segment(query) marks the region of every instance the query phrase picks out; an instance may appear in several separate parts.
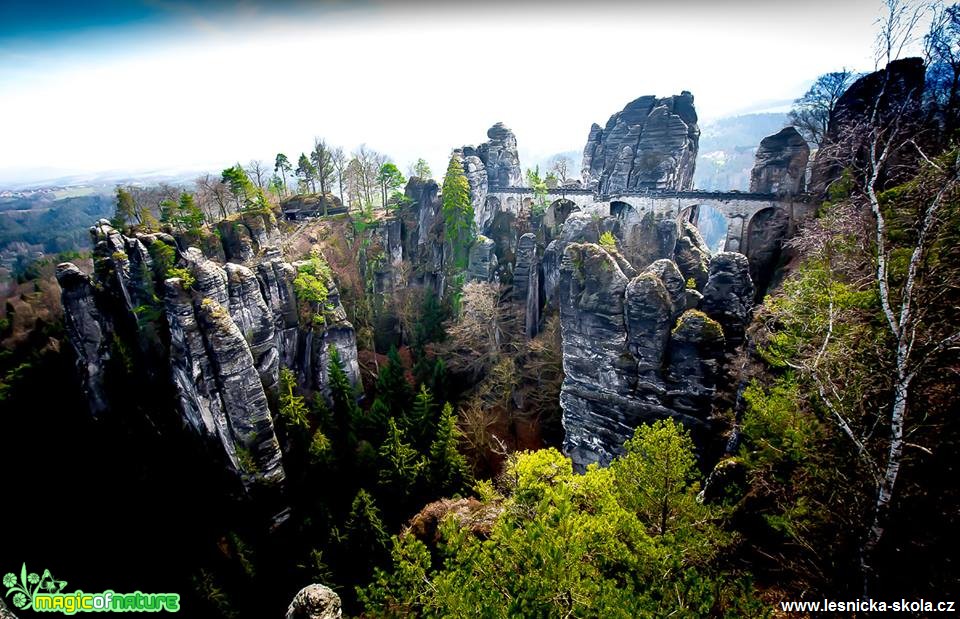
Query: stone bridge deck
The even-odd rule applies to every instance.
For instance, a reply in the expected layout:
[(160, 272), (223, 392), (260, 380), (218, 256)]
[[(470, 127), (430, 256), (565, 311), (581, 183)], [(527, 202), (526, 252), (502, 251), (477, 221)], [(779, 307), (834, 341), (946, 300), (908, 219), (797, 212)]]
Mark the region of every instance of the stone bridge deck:
[[(792, 228), (798, 220), (808, 215), (813, 209), (806, 194), (788, 196), (766, 193), (757, 193), (734, 191), (686, 191), (642, 190), (600, 194), (588, 189), (569, 189), (557, 188), (547, 191), (546, 199), (553, 205), (563, 200), (573, 203), (581, 210), (586, 210), (623, 217), (632, 210), (641, 216), (647, 212), (662, 217), (671, 216), (684, 217), (695, 223), (699, 212), (699, 207), (710, 207), (723, 215), (727, 223), (725, 249), (729, 251), (741, 251), (750, 229), (750, 223), (757, 214), (768, 209), (781, 210), (787, 215)], [(497, 188), (487, 193), (487, 197), (493, 197), (505, 203), (512, 200), (519, 202), (534, 196), (534, 189), (527, 187)]]
[[(562, 188), (548, 189), (547, 199), (560, 199), (567, 197), (590, 196), (597, 202), (613, 201), (626, 197), (643, 197), (655, 199), (691, 199), (724, 201), (737, 200), (770, 202), (782, 200), (783, 196), (771, 193), (760, 193), (737, 191), (718, 191), (696, 190), (681, 191), (661, 190), (641, 190), (617, 192), (605, 194), (601, 194), (589, 189)], [(518, 195), (531, 196), (535, 193), (533, 189), (528, 187), (508, 187), (489, 191), (487, 195)], [(807, 194), (792, 196), (793, 201), (803, 201)]]

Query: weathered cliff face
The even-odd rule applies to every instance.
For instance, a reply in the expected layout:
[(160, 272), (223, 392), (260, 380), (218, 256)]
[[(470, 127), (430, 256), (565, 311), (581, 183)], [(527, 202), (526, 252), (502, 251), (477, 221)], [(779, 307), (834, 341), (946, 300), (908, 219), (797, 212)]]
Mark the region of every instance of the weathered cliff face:
[(748, 259), (744, 255), (733, 252), (721, 252), (713, 257), (710, 262), (708, 282), (703, 290), (702, 309), (722, 326), (729, 346), (736, 346), (742, 343), (744, 330), (749, 322), (751, 312), (754, 302), (755, 288), (751, 278)]
[(403, 242), (403, 224), (400, 217), (388, 217), (378, 221), (368, 231), (368, 243), (361, 253), (361, 270), (372, 283), (374, 294), (390, 293), (398, 286), (402, 286), (406, 284), (402, 279), (402, 267), (404, 253)]
[[(823, 195), (831, 183), (839, 178), (844, 168), (852, 164), (862, 164), (866, 156), (864, 123), (874, 115), (881, 126), (889, 126), (897, 115), (899, 126), (908, 126), (917, 119), (920, 112), (925, 80), (925, 66), (921, 58), (906, 58), (891, 62), (884, 69), (865, 75), (852, 84), (838, 100), (830, 117), (825, 142), (813, 165), (809, 190), (816, 195)], [(896, 170), (912, 169), (908, 164), (917, 157), (916, 149), (901, 149), (888, 160), (886, 168), (893, 171), (893, 178), (880, 178), (880, 186), (897, 181)]]
[(519, 160), (516, 138), (512, 131), (499, 121), (487, 131), (488, 142), (483, 143), (477, 148), (477, 152), (487, 170), (488, 181), (490, 190), (521, 186), (524, 182)]
[(674, 251), (676, 263), (685, 279), (693, 279), (698, 290), (702, 290), (707, 282), (709, 271), (710, 250), (700, 234), (699, 230), (691, 223), (684, 221), (681, 225), (680, 231)]
[(217, 228), (221, 239), (224, 252), (227, 261), (243, 264), (250, 262), (259, 257), (262, 252), (271, 247), (279, 247), (281, 238), (272, 214), (257, 212), (248, 212), (235, 215), (218, 223)]
[(416, 178), (411, 178), (405, 189), (405, 195), (409, 202), (401, 211), (402, 229), (402, 254), (411, 267), (411, 283), (431, 288), (437, 295), (442, 295), (444, 286), (444, 256), (442, 204), (439, 195), (439, 187), (435, 181)]
[[(173, 238), (159, 233), (126, 238), (102, 219), (92, 230), (96, 269), (90, 277), (70, 263), (60, 264), (58, 271), (68, 337), (77, 353), (79, 370), (93, 415), (99, 416), (130, 404), (117, 400), (107, 381), (113, 358), (122, 352), (125, 362), (152, 376), (146, 385), (160, 400), (170, 393), (184, 425), (204, 439), (247, 486), (282, 484), (284, 475), (270, 407), (277, 397), (278, 372), (281, 364), (300, 370), (306, 387), (325, 390), (330, 345), (336, 347), (353, 382), (359, 381), (355, 336), (331, 281), (324, 325), (301, 325), (293, 283), (297, 268), (285, 262), (277, 248), (261, 244), (280, 237), (272, 219), (256, 217), (265, 227), (242, 225), (243, 232), (225, 242), (227, 255), (246, 258), (247, 264), (230, 263), (220, 266), (194, 247), (180, 252)], [(164, 270), (177, 265), (177, 277), (167, 278)], [(167, 370), (154, 358), (150, 354), (166, 360)]]
[(583, 175), (585, 185), (598, 188), (601, 194), (613, 193), (647, 188), (684, 190), (691, 189), (699, 138), (699, 132), (692, 94), (685, 91), (679, 95), (660, 99), (653, 96), (645, 96), (632, 101), (621, 111), (614, 114), (603, 128), (595, 124), (591, 127), (583, 154)]
[(761, 142), (755, 155), (755, 163), (751, 172), (750, 191), (758, 193), (797, 194), (804, 191), (806, 170), (810, 152), (809, 146), (796, 129), (790, 125), (775, 134), (764, 138)]
[(672, 259), (659, 259), (638, 273), (618, 252), (589, 243), (567, 243), (557, 279), (557, 294), (561, 319), (565, 379), (560, 393), (565, 435), (564, 448), (579, 469), (592, 462), (610, 463), (639, 424), (670, 417), (684, 423), (703, 444), (711, 436), (710, 403), (718, 382), (720, 357), (732, 343), (724, 337), (724, 322), (739, 339), (752, 302), (753, 289), (746, 258), (738, 254), (720, 254), (711, 261), (702, 311), (698, 309), (700, 294), (686, 289), (685, 277)]
[(284, 261), (279, 249), (271, 248), (265, 252), (262, 260), (256, 267), (257, 278), (260, 284), (263, 297), (273, 317), (276, 348), (280, 357), (280, 364), (286, 367), (296, 367), (297, 338), (299, 322), (297, 302), (292, 282), (296, 276), (296, 270), (292, 265)]
[(298, 373), (299, 383), (303, 386), (320, 392), (329, 400), (329, 368), (331, 347), (337, 350), (346, 375), (355, 388), (361, 385), (355, 328), (347, 319), (346, 311), (341, 303), (339, 288), (330, 280), (326, 285), (328, 290), (327, 299), (322, 315), (323, 319), (322, 323), (314, 320), (308, 325), (300, 325), (298, 336), (295, 368)]
[(498, 261), (495, 251), (495, 245), (494, 241), (482, 235), (478, 235), (473, 244), (469, 253), (467, 275), (468, 278), (475, 281), (490, 282), (494, 281), (497, 273)]
[(466, 147), (461, 151), (455, 152), (455, 156), (460, 155), (465, 174), (469, 185), (472, 205), (475, 215), (475, 220), (478, 230), (483, 230), (495, 213), (488, 212), (485, 207), (487, 203), (486, 198), (489, 187), (488, 175), (485, 166), (480, 158), (475, 154), (476, 150), (471, 147)]
[(624, 256), (634, 265), (644, 265), (660, 258), (673, 257), (680, 230), (680, 225), (675, 215), (660, 215), (650, 212), (639, 212), (629, 205), (621, 202), (612, 202), (610, 215), (616, 219), (617, 225), (615, 233), (621, 241), (621, 245)]
[(77, 356), (77, 369), (92, 414), (97, 418), (107, 412), (109, 408), (105, 395), (105, 367), (110, 358), (109, 342), (112, 335), (112, 325), (103, 314), (97, 304), (93, 288), (88, 277), (73, 264), (65, 263), (57, 266), (57, 278), (62, 290), (62, 302), (65, 312), (64, 320), (68, 337), (73, 346)]
[(527, 337), (531, 338), (535, 336), (539, 330), (540, 308), (540, 280), (539, 275), (540, 267), (535, 234), (527, 233), (520, 237), (516, 254), (516, 260), (513, 272), (513, 298), (520, 310), (524, 326), (524, 331)]
[(489, 140), (476, 147), (466, 146), (454, 151), (455, 155), (460, 157), (469, 183), (477, 228), (481, 233), (486, 233), (499, 209), (507, 205), (486, 201), (487, 192), (523, 185), (523, 177), (520, 165), (516, 138), (512, 131), (499, 121), (487, 131)]
[(782, 209), (767, 209), (754, 216), (747, 231), (744, 250), (748, 256), (751, 276), (755, 285), (757, 300), (760, 300), (772, 284), (782, 276), (783, 255), (785, 250), (784, 243), (789, 237), (792, 229), (789, 213)]
[(183, 280), (176, 278), (166, 281), (165, 307), (170, 330), (171, 348), (171, 371), (183, 417), (198, 434), (219, 444), (231, 468), (241, 475), (241, 479), (248, 484), (264, 482), (280, 484), (285, 476), (281, 461), (281, 455), (263, 384), (249, 345), (227, 309), (212, 297), (200, 297), (185, 288)]

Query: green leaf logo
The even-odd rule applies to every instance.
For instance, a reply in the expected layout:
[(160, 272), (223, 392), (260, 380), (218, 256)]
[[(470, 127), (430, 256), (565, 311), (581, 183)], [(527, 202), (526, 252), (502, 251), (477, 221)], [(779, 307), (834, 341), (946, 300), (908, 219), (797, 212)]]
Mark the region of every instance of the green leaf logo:
[(26, 610), (32, 608), (35, 595), (40, 592), (51, 593), (60, 593), (66, 585), (66, 581), (56, 581), (48, 570), (44, 570), (42, 577), (36, 573), (28, 571), (24, 562), (21, 567), (19, 578), (13, 573), (8, 573), (3, 576), (2, 583), (7, 589), (5, 596), (11, 598), (12, 603), (17, 609)]

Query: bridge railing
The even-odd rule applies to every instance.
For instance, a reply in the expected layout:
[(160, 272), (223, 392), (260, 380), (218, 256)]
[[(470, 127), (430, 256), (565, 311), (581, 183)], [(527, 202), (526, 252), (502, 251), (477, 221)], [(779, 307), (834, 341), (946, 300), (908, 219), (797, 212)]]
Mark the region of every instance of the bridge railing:
[[(547, 195), (595, 195), (594, 191), (587, 189), (570, 189), (557, 188), (548, 190)], [(532, 195), (535, 193), (533, 189), (528, 187), (508, 187), (506, 188), (499, 188), (488, 191), (488, 194), (498, 194), (511, 193), (527, 195)]]
[(609, 194), (601, 194), (598, 198), (604, 201), (615, 200), (620, 197), (643, 197), (655, 199), (689, 199), (722, 200), (777, 201), (782, 200), (783, 196), (770, 193), (761, 193), (743, 192), (735, 190), (731, 191), (711, 191), (689, 190), (684, 191), (662, 190), (636, 190), (632, 191), (626, 191)]
[[(811, 196), (805, 193), (787, 196), (771, 193), (744, 192), (736, 190), (724, 191), (685, 190), (681, 191), (669, 190), (643, 189), (601, 194), (589, 189), (567, 189), (557, 188), (548, 190), (547, 195), (552, 197), (570, 195), (592, 195), (597, 202), (607, 202), (626, 197), (641, 197), (655, 199), (697, 199), (727, 201), (734, 200), (780, 202), (791, 200), (795, 202), (807, 201)], [(531, 195), (535, 193), (533, 189), (528, 187), (509, 187), (492, 190), (487, 194), (508, 194)]]

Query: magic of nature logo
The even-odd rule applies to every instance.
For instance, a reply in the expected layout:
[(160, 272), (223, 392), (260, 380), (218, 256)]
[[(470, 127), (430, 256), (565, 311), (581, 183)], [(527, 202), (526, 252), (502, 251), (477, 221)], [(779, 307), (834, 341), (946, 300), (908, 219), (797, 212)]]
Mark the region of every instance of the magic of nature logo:
[(2, 581), (3, 586), (7, 588), (5, 595), (15, 608), (22, 610), (32, 610), (36, 612), (58, 612), (69, 615), (81, 612), (180, 612), (180, 595), (173, 593), (143, 593), (139, 591), (131, 593), (120, 593), (109, 590), (97, 593), (88, 593), (78, 590), (71, 592), (63, 592), (68, 582), (54, 578), (50, 571), (46, 569), (40, 574), (28, 571), (25, 562), (21, 567), (19, 575), (11, 572), (4, 575)]

